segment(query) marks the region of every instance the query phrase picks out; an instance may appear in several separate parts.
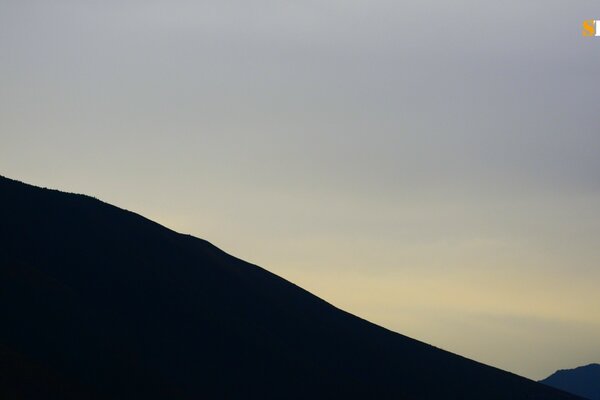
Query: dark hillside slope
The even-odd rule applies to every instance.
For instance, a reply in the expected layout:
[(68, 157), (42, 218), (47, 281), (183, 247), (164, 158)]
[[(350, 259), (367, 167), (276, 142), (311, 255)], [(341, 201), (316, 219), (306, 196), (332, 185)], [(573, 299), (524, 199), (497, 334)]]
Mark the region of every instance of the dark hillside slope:
[(220, 399), (227, 398), (506, 399), (571, 399), (575, 397), (518, 376), (457, 356), (375, 325), (337, 309), (300, 288), (264, 270), (226, 254), (206, 241), (176, 233), (140, 216), (85, 196), (43, 189), (0, 177), (0, 398)]

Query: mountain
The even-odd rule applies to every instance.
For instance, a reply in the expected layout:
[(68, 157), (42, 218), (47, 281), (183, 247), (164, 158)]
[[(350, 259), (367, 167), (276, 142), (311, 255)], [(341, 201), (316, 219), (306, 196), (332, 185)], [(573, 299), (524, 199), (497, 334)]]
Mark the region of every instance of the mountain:
[(0, 398), (15, 399), (190, 399), (265, 398), (459, 399), (575, 399), (575, 396), (442, 350), (375, 325), (339, 309), (274, 274), (232, 256), (201, 239), (175, 232), (140, 216), (89, 197), (44, 189), (0, 177)]
[(590, 364), (590, 365), (578, 367), (573, 369), (561, 370), (556, 372), (540, 382), (547, 385), (584, 397), (590, 400), (600, 400), (600, 364)]

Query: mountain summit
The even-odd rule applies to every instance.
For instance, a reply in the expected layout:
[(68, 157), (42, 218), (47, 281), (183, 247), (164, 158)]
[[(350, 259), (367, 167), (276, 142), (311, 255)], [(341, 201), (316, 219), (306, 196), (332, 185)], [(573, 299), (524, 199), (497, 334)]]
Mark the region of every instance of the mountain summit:
[(86, 196), (44, 189), (0, 177), (0, 390), (0, 398), (89, 399), (205, 399), (250, 398), (473, 399), (575, 399), (575, 396), (442, 350), (375, 325), (339, 309), (274, 274), (229, 255), (203, 240), (173, 231), (140, 216)]
[(560, 370), (540, 382), (550, 386), (582, 396), (590, 400), (600, 400), (600, 364), (592, 364), (571, 369)]

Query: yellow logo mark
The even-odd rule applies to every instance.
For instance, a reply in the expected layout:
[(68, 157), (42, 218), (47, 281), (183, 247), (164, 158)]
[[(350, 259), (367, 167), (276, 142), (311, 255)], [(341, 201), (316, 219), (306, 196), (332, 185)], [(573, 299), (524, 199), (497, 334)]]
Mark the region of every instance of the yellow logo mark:
[(583, 25), (582, 35), (587, 37), (592, 36), (596, 36), (596, 22), (598, 21), (592, 20), (587, 20), (583, 21)]

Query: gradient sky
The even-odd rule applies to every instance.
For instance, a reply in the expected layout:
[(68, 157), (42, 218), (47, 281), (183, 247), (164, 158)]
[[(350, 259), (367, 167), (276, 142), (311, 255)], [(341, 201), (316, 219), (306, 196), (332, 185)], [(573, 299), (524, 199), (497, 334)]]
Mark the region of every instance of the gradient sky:
[(336, 305), (386, 327), (474, 359), (536, 379), (559, 369), (600, 361), (600, 38), (582, 38), (581, 25), (584, 19), (600, 19), (600, 4), (595, 1), (378, 1), (119, 0), (0, 0), (0, 174), (34, 184), (89, 194), (144, 215), (174, 229), (204, 238), (236, 256), (260, 265), (304, 287)]

